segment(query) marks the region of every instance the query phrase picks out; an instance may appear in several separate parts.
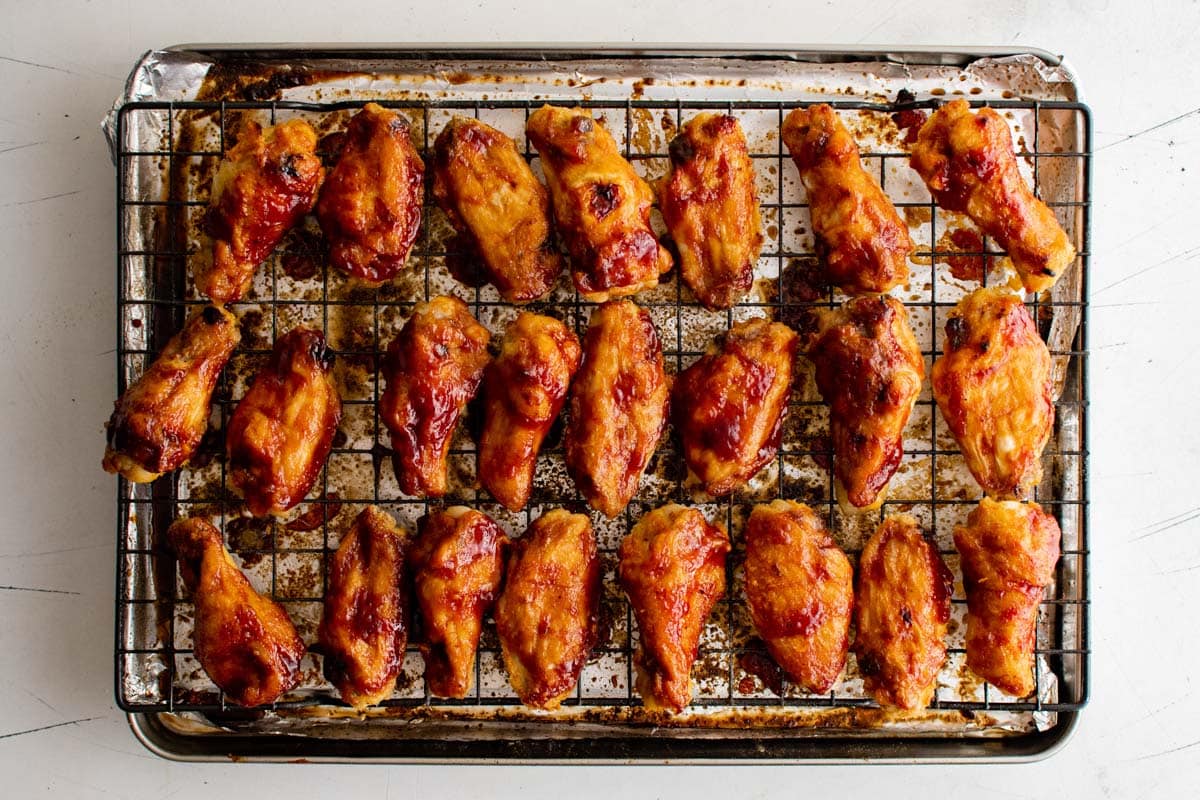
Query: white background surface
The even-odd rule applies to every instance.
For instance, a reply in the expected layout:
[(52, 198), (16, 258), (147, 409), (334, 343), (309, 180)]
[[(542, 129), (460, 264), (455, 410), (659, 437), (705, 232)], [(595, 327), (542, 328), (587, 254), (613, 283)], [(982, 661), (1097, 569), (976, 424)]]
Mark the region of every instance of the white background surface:
[[(245, 795), (379, 797), (742, 796), (915, 795), (938, 797), (1195, 797), (1200, 776), (1200, 700), (1191, 674), (1200, 657), (1195, 615), (1200, 575), (1200, 502), (1197, 498), (1197, 316), (1200, 178), (1200, 6), (1195, 2), (967, 2), (855, 0), (810, 4), (783, 2), (639, 3), (639, 10), (620, 11), (612, 3), (461, 3), (437, 0), (411, 8), (400, 2), (204, 2), (139, 4), (130, 2), (5, 2), (0, 5), (0, 403), (0, 483), (5, 494), (0, 549), (0, 796), (184, 798)], [(138, 55), (149, 48), (187, 41), (541, 41), (1036, 45), (1068, 56), (1081, 79), (1096, 120), (1091, 339), (1093, 698), (1072, 741), (1050, 761), (1028, 766), (579, 768), (182, 765), (154, 758), (133, 739), (112, 700), (113, 512), (115, 479), (101, 472), (102, 426), (114, 400), (114, 170), (97, 126)]]

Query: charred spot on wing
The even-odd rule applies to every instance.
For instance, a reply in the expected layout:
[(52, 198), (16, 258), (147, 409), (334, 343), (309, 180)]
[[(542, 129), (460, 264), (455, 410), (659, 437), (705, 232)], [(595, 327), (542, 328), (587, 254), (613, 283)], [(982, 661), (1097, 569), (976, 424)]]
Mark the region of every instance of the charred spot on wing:
[(695, 155), (695, 149), (693, 144), (689, 137), (681, 135), (674, 138), (670, 143), (668, 147), (668, 153), (672, 164), (677, 166), (682, 165), (692, 160)]
[(618, 207), (621, 201), (620, 190), (618, 184), (604, 183), (597, 183), (593, 185), (589, 206), (592, 213), (598, 220), (605, 217)]
[(955, 350), (959, 349), (966, 344), (968, 335), (968, 327), (966, 321), (961, 317), (952, 317), (947, 321), (945, 330), (948, 338), (947, 344), (949, 348)]
[(202, 317), (205, 323), (209, 325), (216, 325), (224, 318), (219, 309), (212, 305), (206, 305), (202, 312)]

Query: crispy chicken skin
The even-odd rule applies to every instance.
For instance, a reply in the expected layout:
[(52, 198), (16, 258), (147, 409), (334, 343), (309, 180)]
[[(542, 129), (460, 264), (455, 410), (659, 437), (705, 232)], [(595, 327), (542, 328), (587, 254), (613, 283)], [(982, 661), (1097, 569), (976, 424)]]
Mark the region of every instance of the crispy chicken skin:
[(1033, 674), (1036, 624), (1039, 604), (1043, 598), (1045, 589), (1053, 580), (1055, 567), (1060, 555), (1060, 529), (1054, 518), (1034, 502), (996, 501), (985, 497), (969, 516), (966, 526), (955, 527), (954, 543), (960, 554), (968, 605), (966, 639), (967, 665), (974, 673), (1011, 696), (1024, 697), (1032, 693), (1036, 686)]
[(997, 112), (985, 107), (972, 114), (968, 100), (959, 99), (940, 107), (922, 126), (911, 156), (911, 166), (922, 177), (938, 205), (945, 210), (966, 214), (1007, 252), (1027, 292), (1039, 292), (1050, 288), (1074, 261), (1076, 250), (1051, 209), (1035, 196), (1019, 172), (1009, 126)]
[(709, 524), (699, 510), (672, 504), (645, 514), (622, 541), (620, 548), (619, 579), (637, 619), (640, 643), (634, 657), (637, 668), (636, 686), (646, 708), (654, 710), (664, 709), (678, 714), (692, 701), (691, 668), (697, 654), (699, 639), (712, 608), (725, 594), (725, 558), (731, 547), (724, 528)]
[(950, 612), (953, 579), (934, 544), (923, 535), (916, 520), (904, 514), (886, 517), (860, 554), (855, 596), (856, 639), (853, 647), (866, 689), (881, 705), (913, 710), (927, 707), (936, 690), (936, 678), (946, 658), (945, 639)]
[(711, 496), (729, 494), (755, 475), (777, 452), (792, 379), (794, 357), (798, 346), (798, 336), (785, 325), (758, 318), (735, 324), (720, 344), (678, 376), (673, 387), (673, 420), (682, 440), (684, 460)]
[(508, 561), (504, 588), (497, 602), (494, 614), (505, 665), (517, 696), (527, 705), (545, 709), (556, 708), (573, 689), (598, 638), (601, 574), (595, 538), (588, 516), (555, 509), (538, 518), (513, 546)]
[(489, 357), (487, 347), (491, 333), (474, 319), (465, 303), (453, 296), (443, 295), (418, 305), (388, 349), (382, 366), (386, 385), (379, 403), (380, 417), (391, 433), (395, 472), (401, 491), (408, 495), (441, 498), (447, 491), (447, 458), (454, 430), (464, 409), (478, 389)]
[(502, 529), (488, 516), (476, 510), (458, 506), (432, 512), (419, 521), (419, 536), (408, 556), (414, 577), (415, 596), (420, 614), (420, 638), (418, 644), (425, 662), (425, 679), (429, 692), (436, 696), (462, 698), (470, 692), (474, 681), (475, 655), (481, 632), (483, 616), (492, 606), (501, 585), (504, 553), (508, 540)]
[(577, 487), (592, 507), (611, 518), (622, 512), (639, 488), (640, 479), (659, 442), (667, 420), (671, 384), (664, 370), (661, 344), (650, 314), (629, 300), (611, 301), (593, 311), (585, 338), (583, 362), (572, 386), (565, 438), (566, 465)]
[(571, 256), (574, 286), (586, 300), (600, 302), (612, 298), (629, 295), (655, 287), (661, 274), (671, 269), (672, 259), (658, 241), (649, 222), (654, 193), (623, 158), (609, 132), (584, 110), (546, 106), (530, 115), (526, 127), (528, 137), (540, 154), (550, 192), (558, 230)]
[(547, 296), (562, 270), (563, 260), (554, 243), (550, 218), (549, 191), (540, 183), (510, 137), (475, 119), (455, 116), (435, 139), (432, 194), (457, 230), (466, 236), (489, 278), (507, 302), (523, 303)]
[(834, 469), (839, 495), (856, 507), (877, 507), (886, 495), (887, 484), (897, 468), (903, 454), (903, 431), (919, 394), (924, 375), (924, 361), (903, 304), (891, 296), (871, 295), (852, 298), (839, 308), (820, 312), (818, 331), (806, 351), (816, 368), (816, 383), (824, 399), (830, 404), (830, 424), (834, 455)]
[(565, 402), (570, 381), (580, 364), (581, 350), (577, 336), (559, 320), (523, 311), (506, 330), (498, 356), (485, 368), (483, 382), (484, 422), (478, 445), (478, 479), (497, 501), (511, 511), (519, 511), (529, 501), (538, 453), (544, 438)]
[(334, 359), (320, 331), (298, 326), (278, 339), (268, 360), (232, 414), (227, 426), (226, 449), (230, 481), (244, 499), (247, 509), (256, 516), (283, 513), (298, 504), (312, 488), (329, 454), (341, 418), (342, 404), (332, 373)]
[(119, 474), (136, 483), (147, 483), (183, 465), (192, 457), (200, 443), (209, 423), (211, 398), (220, 374), (240, 340), (238, 321), (231, 313), (215, 306), (206, 306), (188, 318), (183, 329), (170, 340), (158, 357), (118, 399), (107, 425), (107, 445), (102, 464), (106, 472)]
[(830, 536), (818, 515), (805, 504), (777, 499), (769, 504), (756, 505), (745, 526), (745, 580), (747, 601), (753, 623), (775, 661), (806, 693), (828, 692), (844, 669), (848, 646), (848, 633), (854, 601), (853, 570), (846, 555)]
[(1004, 288), (981, 288), (962, 298), (945, 325), (944, 355), (932, 366), (932, 385), (937, 404), (961, 449), (972, 475), (988, 495), (999, 498), (1027, 498), (1042, 477), (1041, 455), (1052, 431), (1054, 419), (1050, 354), (1020, 296)]
[(708, 309), (728, 309), (751, 288), (754, 270), (762, 245), (761, 222), (753, 165), (741, 127), (734, 117), (712, 113), (702, 113), (688, 121), (668, 146), (673, 171), (662, 185), (660, 203), (664, 219), (678, 249), (682, 278)]
[(213, 179), (210, 204), (205, 226), (212, 241), (211, 250), (202, 250), (192, 262), (197, 290), (219, 304), (238, 301), (249, 288), (256, 269), (271, 253), (284, 235), (312, 210), (326, 172), (316, 152), (317, 134), (309, 124), (301, 120), (292, 120), (263, 130), (257, 122), (249, 120), (242, 124), (236, 144), (227, 151)]
[(357, 516), (329, 561), (323, 614), (318, 630), (319, 649), (323, 656), (323, 674), (338, 690), (344, 702), (359, 710), (378, 703), (392, 693), (403, 662), (409, 627), (405, 558), (410, 542), (406, 534), (389, 514), (374, 506), (368, 506)]
[(330, 263), (347, 274), (370, 284), (377, 284), (393, 278), (403, 267), (420, 228), (424, 185), (424, 163), (410, 141), (409, 124), (402, 116), (369, 102), (348, 122), (341, 154), (326, 181), (317, 205), (318, 220), (330, 244)]
[(299, 663), (305, 652), (305, 645), (282, 606), (255, 590), (225, 549), (220, 532), (207, 521), (197, 518), (179, 518), (168, 528), (167, 539), (177, 556), (180, 573), (194, 603), (194, 655), (215, 684), (224, 692), (227, 699), (242, 706), (256, 706), (271, 703), (299, 683)]
[(849, 294), (887, 291), (909, 280), (907, 257), (913, 247), (907, 227), (875, 178), (863, 168), (855, 139), (830, 106), (822, 104), (792, 111), (784, 121), (782, 133), (783, 139), (798, 169), (808, 197), (814, 235), (829, 282)]

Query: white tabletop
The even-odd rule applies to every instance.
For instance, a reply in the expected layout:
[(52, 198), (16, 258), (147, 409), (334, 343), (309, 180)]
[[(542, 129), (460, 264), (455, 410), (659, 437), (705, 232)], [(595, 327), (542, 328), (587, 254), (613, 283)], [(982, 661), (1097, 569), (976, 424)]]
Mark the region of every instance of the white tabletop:
[[(4, 376), (0, 486), (6, 487), (0, 561), (0, 796), (206, 798), (268, 792), (280, 796), (513, 796), (825, 796), (840, 790), (863, 794), (995, 797), (1194, 796), (1200, 769), (1200, 700), (1189, 673), (1200, 657), (1193, 613), (1200, 598), (1200, 502), (1196, 498), (1198, 434), (1195, 299), (1200, 292), (1200, 111), (1198, 107), (1200, 6), (1193, 2), (1018, 0), (837, 1), (806, 9), (798, 2), (639, 2), (636, 12), (596, 3), (425, 2), (410, 8), (395, 0), (334, 5), (303, 0), (252, 5), (242, 0), (144, 4), (108, 1), (57, 3), (5, 0), (0, 6), (0, 360)], [(156, 758), (134, 740), (112, 697), (114, 480), (99, 469), (103, 425), (114, 397), (114, 171), (97, 125), (137, 57), (148, 48), (189, 41), (550, 41), (558, 40), (1037, 46), (1067, 55), (1080, 77), (1096, 121), (1091, 323), (1092, 699), (1071, 742), (1050, 760), (1029, 766), (603, 768), (178, 764)]]

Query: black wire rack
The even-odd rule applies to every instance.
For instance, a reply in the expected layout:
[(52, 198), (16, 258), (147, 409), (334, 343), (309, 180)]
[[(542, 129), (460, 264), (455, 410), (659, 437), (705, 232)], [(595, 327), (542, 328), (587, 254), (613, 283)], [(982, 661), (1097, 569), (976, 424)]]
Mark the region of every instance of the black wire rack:
[[(392, 513), (410, 530), (431, 504), (399, 494), (377, 410), (380, 357), (415, 303), (449, 290), (466, 300), (481, 322), (498, 334), (516, 312), (488, 287), (470, 288), (454, 280), (446, 266), (453, 247), (444, 218), (426, 193), (425, 221), (404, 277), (375, 290), (353, 286), (322, 262), (318, 238), (292, 238), (264, 264), (247, 301), (231, 305), (246, 333), (216, 391), (211, 430), (192, 465), (149, 486), (118, 482), (116, 694), (120, 707), (130, 712), (196, 712), (225, 721), (247, 717), (210, 684), (191, 654), (189, 602), (162, 534), (176, 516), (204, 513), (214, 520), (258, 587), (282, 602), (310, 643), (320, 614), (327, 558), (360, 507), (371, 502)], [(606, 566), (604, 602), (607, 631), (565, 711), (609, 708), (636, 713), (641, 703), (633, 687), (634, 620), (615, 582), (616, 546), (641, 513), (668, 501), (695, 504), (730, 531), (729, 596), (713, 611), (695, 671), (698, 686), (691, 712), (871, 708), (851, 656), (844, 678), (828, 694), (808, 695), (784, 682), (772, 692), (754, 665), (761, 652), (745, 612), (740, 567), (742, 525), (752, 505), (781, 497), (824, 508), (830, 530), (854, 561), (866, 536), (887, 513), (912, 512), (935, 538), (957, 578), (949, 658), (931, 708), (970, 720), (1013, 714), (1053, 715), (1080, 709), (1087, 699), (1087, 292), (1091, 133), (1090, 111), (1080, 103), (1006, 100), (987, 103), (1022, 126), (1017, 148), (1035, 186), (1071, 234), (1079, 251), (1075, 278), (1028, 302), (1062, 373), (1055, 431), (1044, 457), (1045, 477), (1035, 498), (1058, 518), (1065, 537), (1056, 579), (1042, 606), (1037, 638), (1038, 690), (1030, 698), (1011, 698), (971, 678), (965, 669), (962, 583), (950, 533), (979, 497), (925, 385), (906, 436), (905, 457), (889, 498), (876, 513), (846, 514), (835, 500), (826, 410), (805, 367), (799, 369), (779, 454), (746, 489), (716, 501), (693, 494), (673, 434), (665, 438), (632, 505), (611, 523), (593, 513)], [(117, 119), (118, 292), (117, 325), (118, 390), (123, 391), (204, 299), (193, 294), (188, 266), (212, 171), (241, 117), (272, 124), (298, 115), (329, 134), (362, 102), (275, 102), (140, 102), (124, 105)], [(778, 132), (788, 111), (803, 104), (781, 102), (607, 101), (561, 98), (561, 103), (589, 107), (613, 133), (643, 175), (665, 174), (669, 134), (700, 109), (723, 111), (770, 132), (751, 140), (767, 234), (761, 264), (764, 274), (746, 300), (727, 312), (706, 312), (672, 272), (658, 288), (635, 298), (656, 320), (669, 367), (679, 372), (700, 355), (709, 340), (739, 320), (763, 314), (780, 319), (844, 299), (829, 289), (815, 296), (791, 279), (815, 258), (803, 192)], [(327, 467), (309, 499), (284, 520), (251, 521), (226, 485), (221, 433), (246, 381), (278, 335), (300, 321), (323, 329), (337, 357), (346, 415)], [(944, 232), (962, 222), (947, 218), (912, 180), (899, 138), (883, 136), (862, 155), (912, 226), (917, 246), (912, 284), (902, 294), (930, 367), (948, 310), (974, 283), (953, 278), (951, 259), (974, 259), (983, 266), (983, 281), (996, 280), (998, 252), (985, 237), (977, 247), (947, 247)], [(452, 448), (451, 493), (443, 503), (478, 506), (518, 536), (542, 510), (559, 506), (587, 510), (564, 473), (560, 432), (553, 430), (541, 455), (530, 507), (510, 515), (474, 485), (474, 446), (461, 430)], [(468, 714), (518, 706), (500, 665), (494, 628), (488, 623), (478, 657), (474, 692), (462, 701), (432, 698), (424, 691), (420, 657), (410, 645), (398, 689), (384, 707)], [(417, 145), (426, 150), (450, 114), (474, 115), (516, 134), (538, 101), (379, 101), (409, 116)], [(859, 129), (887, 130), (896, 111), (934, 108), (936, 100), (895, 105), (838, 100), (829, 103)], [(310, 654), (301, 686), (274, 706), (275, 712), (339, 703)], [(549, 299), (530, 308), (562, 318), (583, 334), (592, 305), (581, 299), (565, 274)], [(1043, 147), (1046, 127), (1072, 131), (1073, 146)], [(297, 278), (286, 262), (293, 257), (318, 261), (315, 275)], [(310, 530), (295, 530), (294, 518), (302, 512), (321, 521)], [(161, 196), (145, 196), (146, 181), (166, 186)], [(537, 153), (524, 140), (524, 154), (537, 167)], [(139, 130), (158, 130), (158, 139), (141, 141)]]

